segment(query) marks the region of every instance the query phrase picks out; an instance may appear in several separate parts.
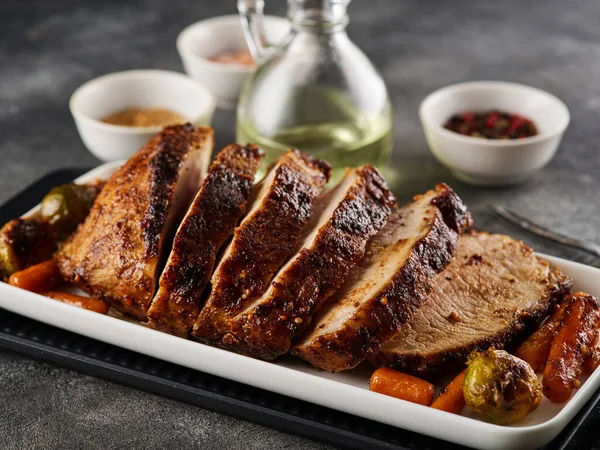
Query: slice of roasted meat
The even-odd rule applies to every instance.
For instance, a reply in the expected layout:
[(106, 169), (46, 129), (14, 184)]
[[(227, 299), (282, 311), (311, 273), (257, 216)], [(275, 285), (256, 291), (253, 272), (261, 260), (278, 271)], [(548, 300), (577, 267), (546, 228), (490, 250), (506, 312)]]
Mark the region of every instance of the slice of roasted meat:
[(384, 226), (396, 202), (378, 171), (367, 165), (348, 171), (338, 186), (323, 196), (301, 248), (280, 270), (263, 296), (250, 304), (233, 322), (231, 333), (223, 337), (223, 343), (237, 351), (265, 359), (273, 359), (289, 351), (293, 339), (305, 330), (320, 307), (343, 283), (351, 269), (364, 255), (368, 240)]
[(446, 185), (440, 184), (433, 190), (414, 198), (412, 203), (394, 212), (383, 229), (369, 242), (366, 255), (353, 269), (344, 284), (316, 317), (309, 331), (292, 349), (292, 353), (304, 359), (317, 368), (334, 372), (351, 369), (392, 338), (428, 297), (440, 272), (444, 270), (454, 256), (458, 237), (471, 222), (470, 215), (457, 195)]
[(108, 301), (112, 306), (124, 313), (144, 319), (156, 288), (161, 266), (161, 257), (168, 255), (171, 240), (176, 227), (199, 188), (209, 163), (213, 145), (213, 131), (209, 128), (195, 128), (188, 124), (166, 127), (124, 164), (105, 184), (86, 219), (56, 255), (56, 260), (64, 278), (78, 285), (92, 296)]
[(52, 259), (52, 255), (56, 251), (57, 247), (56, 241), (57, 237), (51, 226), (47, 221), (34, 217), (11, 220), (0, 229), (0, 280), (6, 279), (15, 272), (19, 271), (46, 260)]
[(298, 243), (313, 211), (313, 205), (329, 178), (331, 168), (329, 164), (312, 158), (296, 150), (288, 150), (275, 164), (260, 184), (256, 186), (253, 197), (254, 201), (248, 213), (236, 229), (232, 240), (225, 252), (211, 279), (212, 287), (210, 295), (193, 328), (193, 335), (203, 341), (219, 341), (224, 334), (229, 331), (232, 318), (265, 291), (273, 275), (298, 247)]
[(378, 353), (368, 358), (375, 366), (387, 366), (419, 376), (434, 377), (463, 366), (469, 353), (474, 350), (484, 350), (491, 346), (498, 348), (518, 343), (537, 328), (552, 306), (563, 298), (571, 287), (571, 279), (536, 256), (531, 248), (507, 236), (472, 232), (462, 236), (459, 240), (456, 256), (439, 278), (438, 282), (426, 302), (402, 328), (393, 340), (383, 346)]
[(176, 233), (170, 255), (160, 279), (159, 288), (148, 312), (149, 324), (154, 328), (184, 337), (188, 336), (201, 308), (202, 293), (212, 274), (219, 249), (232, 234), (239, 220), (246, 210), (247, 202), (256, 172), (264, 156), (264, 151), (252, 144), (245, 147), (235, 144), (225, 148), (216, 156), (200, 189)]

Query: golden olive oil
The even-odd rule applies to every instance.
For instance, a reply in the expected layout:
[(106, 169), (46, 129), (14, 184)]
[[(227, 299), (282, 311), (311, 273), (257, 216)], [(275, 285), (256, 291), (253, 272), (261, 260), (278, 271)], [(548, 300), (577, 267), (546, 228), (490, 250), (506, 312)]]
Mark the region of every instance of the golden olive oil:
[(269, 133), (269, 127), (262, 127), (266, 130), (261, 133), (261, 115), (253, 114), (251, 119), (238, 111), (237, 140), (241, 144), (254, 143), (263, 148), (267, 154), (259, 175), (263, 175), (266, 168), (288, 148), (293, 147), (331, 163), (333, 167), (332, 183), (340, 179), (346, 167), (353, 167), (368, 163), (381, 168), (387, 163), (392, 149), (392, 123), (390, 110), (371, 118), (361, 115), (351, 102), (338, 93), (321, 89), (313, 89), (297, 92), (280, 122), (281, 126)]

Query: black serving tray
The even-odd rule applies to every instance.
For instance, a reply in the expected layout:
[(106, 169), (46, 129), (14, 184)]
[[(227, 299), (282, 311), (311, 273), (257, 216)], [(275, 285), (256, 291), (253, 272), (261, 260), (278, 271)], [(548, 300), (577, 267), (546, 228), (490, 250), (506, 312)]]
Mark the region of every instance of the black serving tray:
[[(463, 447), (446, 442), (263, 390), (169, 363), (47, 325), (4, 310), (0, 309), (0, 348), (8, 349), (108, 380), (138, 388), (226, 414), (348, 449), (457, 449)], [(600, 397), (599, 390), (561, 434), (548, 445), (545, 449), (587, 449), (598, 448), (598, 439), (595, 427), (600, 421), (600, 408), (595, 406)], [(0, 207), (0, 224), (19, 216), (38, 203), (51, 187), (67, 182), (86, 172), (89, 169), (66, 169), (49, 174), (21, 192)]]

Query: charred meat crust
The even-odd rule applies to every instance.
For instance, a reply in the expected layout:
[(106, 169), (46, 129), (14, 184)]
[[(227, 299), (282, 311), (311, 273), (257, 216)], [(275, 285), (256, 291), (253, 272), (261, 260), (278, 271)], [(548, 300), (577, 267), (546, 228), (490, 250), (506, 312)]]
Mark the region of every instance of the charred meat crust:
[(436, 186), (436, 191), (447, 191), (449, 195), (441, 195), (435, 198), (433, 203), (441, 212), (445, 222), (451, 229), (458, 233), (461, 233), (468, 228), (472, 226), (472, 219), (471, 215), (468, 211), (466, 206), (462, 201), (452, 190), (449, 186), (444, 183), (441, 183)]
[(184, 161), (183, 157), (189, 150), (190, 146), (198, 147), (206, 137), (204, 134), (198, 133), (192, 125), (188, 123), (184, 125), (167, 126), (157, 135), (148, 142), (147, 146), (156, 148), (157, 155), (149, 161), (150, 171), (150, 193), (149, 206), (141, 221), (141, 225), (145, 242), (145, 257), (150, 258), (158, 258), (160, 250), (159, 246), (162, 232), (166, 223), (173, 191), (178, 178), (180, 168)]
[(224, 257), (213, 276), (211, 294), (195, 324), (192, 332), (193, 336), (202, 341), (208, 342), (219, 340), (230, 329), (230, 320), (266, 290), (273, 274), (297, 248), (299, 240), (310, 218), (314, 202), (329, 179), (331, 168), (329, 164), (306, 155), (294, 149), (290, 149), (282, 158), (287, 158), (272, 169), (276, 171), (265, 198), (255, 200), (260, 202), (259, 209), (253, 212), (247, 223), (243, 223), (235, 230), (231, 254)]
[(116, 310), (144, 320), (154, 293), (157, 282), (161, 239), (167, 224), (167, 216), (173, 201), (173, 195), (178, 171), (190, 151), (200, 148), (209, 138), (212, 143), (213, 130), (207, 127), (195, 129), (190, 124), (165, 127), (120, 168), (113, 174), (97, 197), (89, 214), (59, 252), (55, 253), (55, 259), (64, 279), (77, 285), (92, 296), (109, 302)]
[[(402, 268), (396, 273), (388, 284), (366, 305), (362, 305), (361, 315), (350, 317), (351, 323), (346, 323), (342, 328), (316, 337), (308, 343), (293, 348), (292, 353), (321, 369), (334, 372), (353, 368), (368, 356), (376, 352), (382, 344), (390, 340), (399, 330), (402, 324), (407, 322), (426, 299), (433, 287), (438, 274), (449, 264), (455, 253), (458, 236), (466, 227), (471, 225), (470, 215), (459, 197), (444, 183), (435, 187), (436, 195), (430, 203), (436, 206), (444, 204), (444, 209), (438, 209), (428, 233), (413, 246), (410, 256)], [(415, 201), (422, 197), (417, 195)]]
[(396, 201), (378, 171), (370, 166), (363, 166), (356, 171), (360, 176), (336, 209), (328, 222), (320, 228), (311, 249), (303, 248), (290, 268), (286, 268), (283, 282), (276, 278), (268, 292), (273, 292), (267, 300), (236, 316), (232, 325), (232, 331), (223, 338), (223, 345), (239, 352), (271, 361), (290, 350), (292, 340), (308, 327), (313, 316), (327, 299), (340, 287), (352, 267), (364, 254), (368, 239), (384, 225)]
[[(468, 345), (447, 348), (443, 351), (432, 354), (407, 353), (402, 355), (384, 352), (380, 352), (367, 358), (371, 364), (377, 367), (390, 367), (420, 377), (430, 379), (436, 379), (463, 368), (468, 355), (474, 350), (483, 351), (491, 346), (497, 349), (516, 347), (532, 333), (536, 330), (555, 305), (561, 302), (569, 293), (572, 286), (572, 280), (557, 268), (551, 268), (547, 281), (548, 289), (546, 296), (538, 301), (535, 308), (523, 311), (506, 327), (494, 334), (481, 339)], [(547, 262), (537, 258), (542, 265), (550, 266)], [(487, 234), (479, 231), (478, 234)]]
[(222, 150), (216, 157), (201, 188), (179, 228), (174, 239), (171, 255), (160, 279), (160, 286), (148, 312), (149, 324), (153, 328), (186, 338), (200, 312), (202, 295), (213, 271), (218, 251), (232, 233), (240, 218), (246, 210), (247, 202), (256, 172), (265, 152), (255, 145), (242, 146), (234, 144)]
[(326, 161), (324, 161), (302, 152), (297, 149), (291, 148), (287, 150), (294, 153), (297, 157), (302, 159), (305, 164), (310, 167), (314, 170), (322, 173), (323, 177), (328, 181), (330, 179), (332, 167), (330, 163)]

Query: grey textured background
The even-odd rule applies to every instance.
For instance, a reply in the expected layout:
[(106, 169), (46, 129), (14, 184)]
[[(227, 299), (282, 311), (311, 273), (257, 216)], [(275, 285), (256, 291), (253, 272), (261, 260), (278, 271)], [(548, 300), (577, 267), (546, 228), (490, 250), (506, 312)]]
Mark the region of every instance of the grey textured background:
[[(499, 202), (556, 230), (600, 242), (598, 124), (600, 120), (600, 5), (593, 1), (567, 2), (560, 0), (474, 2), (470, 1), (356, 0), (351, 5), (350, 37), (369, 55), (382, 72), (391, 92), (395, 115), (395, 150), (391, 164), (401, 175), (394, 188), (402, 201), (442, 180), (451, 184), (472, 208), (477, 227), (510, 234), (531, 244), (538, 250), (599, 266), (599, 259), (543, 241), (495, 219), (486, 209), (486, 203)], [(69, 0), (11, 1), (0, 1), (0, 203), (48, 171), (64, 167), (91, 166), (99, 163), (82, 147), (68, 110), (68, 99), (73, 90), (83, 82), (104, 73), (135, 68), (161, 68), (183, 70), (174, 45), (179, 30), (197, 19), (234, 12), (235, 1), (73, 1)], [(48, 365), (0, 350), (0, 448), (237, 448), (327, 448), (321, 444)], [(558, 154), (548, 167), (523, 185), (514, 188), (474, 189), (456, 180), (429, 154), (417, 116), (418, 104), (427, 93), (448, 83), (482, 79), (517, 81), (551, 91), (566, 102), (573, 118)], [(234, 140), (234, 114), (219, 110), (214, 121), (218, 147)], [(594, 418), (573, 448), (596, 448)], [(269, 12), (283, 13), (283, 2), (271, 0)]]

